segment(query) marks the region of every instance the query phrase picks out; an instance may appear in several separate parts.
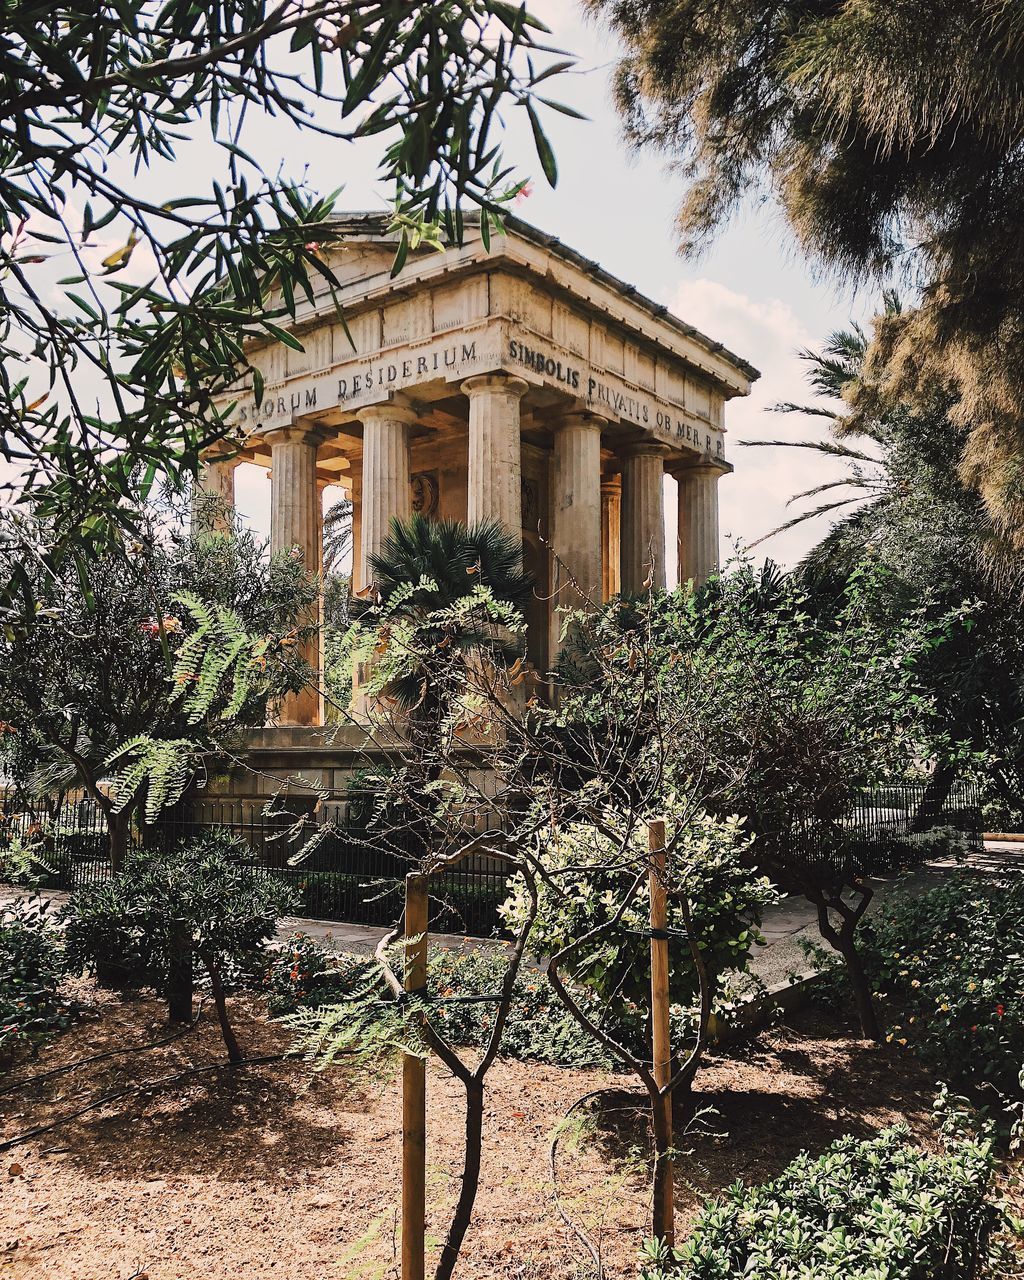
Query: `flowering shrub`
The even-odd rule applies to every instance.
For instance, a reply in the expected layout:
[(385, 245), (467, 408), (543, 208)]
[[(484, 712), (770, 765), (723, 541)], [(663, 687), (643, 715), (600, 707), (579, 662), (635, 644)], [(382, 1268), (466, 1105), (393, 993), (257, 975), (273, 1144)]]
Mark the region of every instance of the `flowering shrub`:
[(962, 1143), (945, 1154), (930, 1154), (909, 1143), (907, 1129), (895, 1127), (866, 1142), (844, 1137), (815, 1160), (804, 1153), (772, 1182), (752, 1189), (739, 1182), (703, 1208), (689, 1237), (674, 1251), (655, 1241), (646, 1246), (642, 1280), (972, 1280), (985, 1274), (993, 1253), (992, 1239), (1000, 1224), (1000, 1211), (987, 1195), (993, 1166), (989, 1144)]
[(865, 922), (863, 950), (873, 981), (882, 995), (888, 1023), (887, 1040), (911, 1049), (936, 1069), (944, 1080), (988, 1092), (993, 1087), (1005, 1095), (1020, 1096), (1020, 1071), (1024, 1062), (1024, 880), (1009, 882), (961, 874), (922, 894), (897, 894)]
[(270, 1011), (274, 1016), (292, 1012), (303, 1007), (316, 1007), (344, 998), (366, 982), (373, 972), (374, 964), (371, 958), (347, 953), (334, 953), (308, 935), (298, 932), (291, 935), (284, 946), (272, 949), (260, 984), (267, 994)]
[(46, 916), (45, 904), (37, 898), (16, 903), (0, 912), (0, 1053), (22, 1044), (34, 1044), (50, 1033), (70, 1025), (74, 1013), (71, 1006), (59, 997), (59, 989), (65, 967), (60, 947)]

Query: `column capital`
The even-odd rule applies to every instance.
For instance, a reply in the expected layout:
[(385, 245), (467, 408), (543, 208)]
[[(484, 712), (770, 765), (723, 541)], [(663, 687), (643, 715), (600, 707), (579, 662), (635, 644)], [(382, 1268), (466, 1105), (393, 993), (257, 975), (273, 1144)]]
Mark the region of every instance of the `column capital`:
[(694, 455), (689, 458), (673, 458), (667, 469), (675, 478), (680, 479), (691, 474), (705, 474), (714, 473), (719, 476), (730, 474), (735, 470), (734, 466), (723, 458), (717, 457), (707, 453), (700, 455)]
[(551, 423), (552, 430), (556, 431), (569, 427), (582, 427), (603, 431), (609, 424), (609, 420), (601, 415), (588, 410), (578, 409), (573, 409), (560, 418)]
[(627, 444), (619, 448), (616, 453), (619, 458), (626, 459), (640, 457), (657, 457), (665, 460), (671, 455), (668, 446), (649, 440), (642, 440)]
[(473, 375), (461, 384), (460, 390), (471, 398), (476, 395), (489, 391), (498, 391), (520, 398), (529, 390), (529, 383), (517, 376), (501, 372)]
[(309, 423), (296, 422), (277, 427), (261, 433), (261, 438), (272, 447), (277, 444), (300, 442), (317, 446), (328, 438), (330, 434), (329, 430), (316, 423)]
[(602, 473), (600, 485), (602, 493), (609, 494), (617, 494), (621, 493), (622, 483), (622, 478), (621, 473), (617, 472)]
[(395, 397), (365, 406), (358, 411), (359, 420), (365, 424), (367, 421), (376, 422), (388, 421), (401, 423), (407, 426), (414, 425), (418, 420), (418, 414), (416, 409), (405, 397)]

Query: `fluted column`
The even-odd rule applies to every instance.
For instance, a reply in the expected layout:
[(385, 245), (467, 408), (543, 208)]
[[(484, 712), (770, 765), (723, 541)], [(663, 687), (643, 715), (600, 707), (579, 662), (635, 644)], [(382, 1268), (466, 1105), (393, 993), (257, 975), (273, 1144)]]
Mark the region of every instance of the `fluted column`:
[(678, 483), (678, 583), (683, 584), (692, 580), (698, 587), (719, 568), (719, 520), (718, 481), (729, 468), (717, 463), (701, 463), (675, 472)]
[[(295, 425), (272, 432), (266, 437), (271, 446), (271, 554), (290, 554), (300, 560), (309, 574), (319, 576), (322, 566), (322, 499), (317, 477), (317, 452), (322, 436), (318, 430)], [(295, 726), (315, 726), (323, 723), (322, 704), (318, 679), (298, 692), (286, 695), (280, 706), (279, 724)], [(320, 671), (320, 646), (318, 631), (302, 645), (300, 652), (315, 674)], [(320, 625), (320, 605), (312, 621)]]
[(622, 453), (622, 486), (620, 538), (621, 591), (627, 595), (635, 595), (649, 589), (656, 589), (665, 587), (665, 536), (663, 487), (665, 447), (654, 444), (638, 444)]
[(472, 523), (486, 519), (497, 519), (519, 540), (522, 535), (520, 411), (522, 398), (529, 386), (524, 380), (504, 374), (487, 374), (472, 377), (461, 385), (469, 400), (468, 522)]
[(611, 599), (620, 592), (620, 528), (622, 483), (620, 474), (615, 473), (604, 476), (601, 482), (601, 543), (602, 565), (602, 597), (604, 601)]
[(380, 554), (393, 518), (408, 522), (412, 515), (410, 481), (409, 428), (417, 419), (413, 410), (396, 401), (368, 407), (361, 414), (363, 425), (363, 460), (361, 482), (360, 557), (360, 586), (364, 587), (372, 581), (371, 556)]
[(555, 553), (555, 592), (557, 605), (572, 608), (586, 607), (590, 601), (599, 604), (602, 585), (601, 470), (601, 433), (605, 420), (590, 413), (573, 413), (556, 426), (554, 437), (554, 477), (552, 545)]
[(230, 526), (235, 506), (235, 472), (239, 461), (237, 456), (226, 455), (222, 452), (211, 451), (201, 459), (193, 493), (192, 515), (195, 526), (209, 530), (226, 531)]

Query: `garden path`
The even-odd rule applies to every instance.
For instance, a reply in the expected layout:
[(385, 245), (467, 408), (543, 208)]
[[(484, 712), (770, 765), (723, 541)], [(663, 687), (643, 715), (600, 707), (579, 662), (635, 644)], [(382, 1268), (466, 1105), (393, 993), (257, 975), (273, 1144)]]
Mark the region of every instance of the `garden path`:
[[(792, 972), (808, 972), (808, 964), (800, 945), (801, 939), (817, 940), (815, 909), (802, 897), (790, 896), (766, 910), (761, 928), (768, 945), (755, 949), (750, 968), (766, 985), (773, 986), (786, 980)], [(909, 875), (899, 875), (871, 881), (875, 891), (874, 908), (897, 887), (923, 891), (961, 866), (985, 874), (1024, 874), (1024, 842), (985, 841), (985, 850), (967, 855), (966, 860), (958, 863), (953, 857), (927, 862)], [(277, 936), (283, 943), (296, 931), (328, 943), (338, 951), (372, 954), (385, 932), (381, 927), (298, 917), (287, 917), (282, 920)], [(443, 947), (469, 949), (501, 946), (497, 941), (453, 935), (432, 934), (432, 942)], [(0, 884), (0, 907), (28, 895), (26, 890)], [(68, 899), (67, 893), (53, 892), (49, 896), (55, 909)]]

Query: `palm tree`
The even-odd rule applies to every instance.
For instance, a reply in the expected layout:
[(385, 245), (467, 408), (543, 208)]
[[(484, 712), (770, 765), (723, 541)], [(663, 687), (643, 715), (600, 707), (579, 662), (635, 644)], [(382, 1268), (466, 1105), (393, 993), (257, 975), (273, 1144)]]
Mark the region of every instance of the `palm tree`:
[(353, 504), (350, 498), (342, 498), (328, 510), (323, 519), (323, 566), (325, 578), (336, 574), (353, 545)]
[[(425, 629), (419, 639), (427, 651), (443, 642), (450, 657), (457, 660), (483, 652), (491, 662), (509, 666), (522, 657), (521, 647), (503, 635), (481, 613), (454, 634), (440, 625), (430, 626), (429, 618), (471, 596), (478, 585), (485, 586), (496, 601), (521, 609), (533, 590), (534, 578), (522, 567), (522, 542), (494, 519), (468, 525), (449, 519), (431, 521), (416, 513), (407, 523), (394, 519), (380, 553), (369, 558), (382, 617), (412, 622)], [(405, 671), (390, 680), (384, 692), (406, 710), (417, 710), (420, 718), (431, 720), (441, 713), (438, 688), (424, 664), (411, 658)]]

